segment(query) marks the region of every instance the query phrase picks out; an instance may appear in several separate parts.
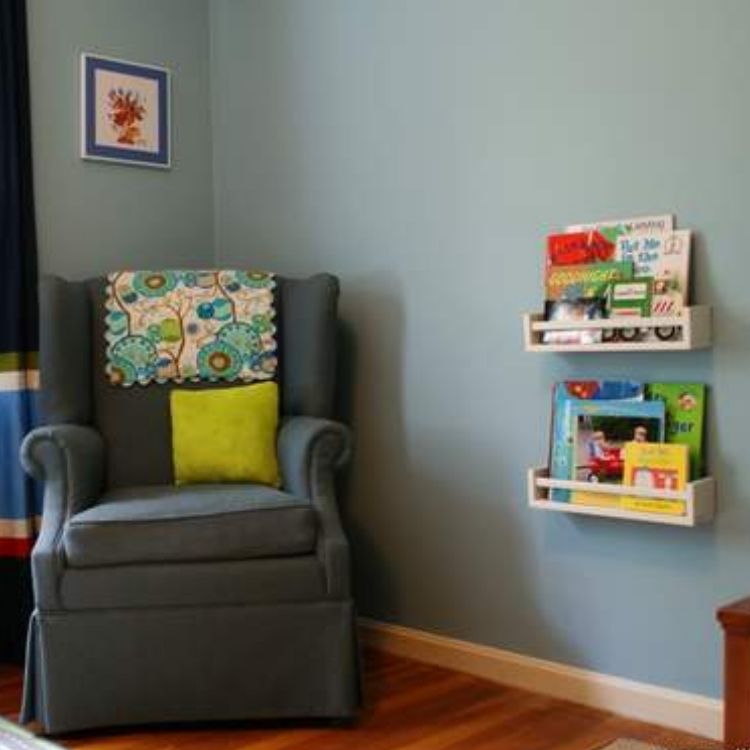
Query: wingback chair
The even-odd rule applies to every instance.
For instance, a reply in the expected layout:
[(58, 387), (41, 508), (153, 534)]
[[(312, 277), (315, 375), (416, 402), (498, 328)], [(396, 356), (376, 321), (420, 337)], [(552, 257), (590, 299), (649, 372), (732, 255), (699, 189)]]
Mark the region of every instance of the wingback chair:
[(346, 461), (351, 450), (348, 429), (331, 420), (334, 386), (338, 283), (333, 276), (319, 275), (304, 280), (278, 279), (276, 295), (282, 413), (277, 449), (284, 482), (280, 490), (252, 484), (174, 485), (171, 455), (169, 393), (175, 387), (223, 387), (210, 384), (115, 387), (105, 378), (104, 278), (74, 283), (53, 277), (41, 280), (41, 366), (45, 425), (28, 434), (20, 457), (27, 471), (45, 483), (41, 532), (31, 557), (35, 608), (30, 621), (22, 719), (37, 720), (48, 734), (105, 726), (162, 722), (316, 717), (349, 718), (357, 712), (360, 694), (348, 547), (339, 519), (334, 490), (334, 470)]

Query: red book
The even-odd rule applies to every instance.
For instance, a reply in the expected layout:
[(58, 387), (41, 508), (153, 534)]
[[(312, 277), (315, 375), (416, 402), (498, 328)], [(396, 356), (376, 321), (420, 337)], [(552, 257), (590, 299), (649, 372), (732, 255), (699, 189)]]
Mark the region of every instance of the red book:
[(547, 235), (547, 265), (572, 265), (613, 261), (615, 253), (615, 243), (610, 241), (597, 230)]

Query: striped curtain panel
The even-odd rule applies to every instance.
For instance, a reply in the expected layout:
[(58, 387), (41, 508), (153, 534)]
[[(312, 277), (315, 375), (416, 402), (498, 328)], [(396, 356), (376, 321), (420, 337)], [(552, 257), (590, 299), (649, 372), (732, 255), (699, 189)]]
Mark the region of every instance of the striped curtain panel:
[(34, 538), (36, 517), (41, 513), (35, 485), (23, 474), (19, 464), (18, 449), (23, 436), (36, 423), (38, 378), (37, 362), (38, 334), (36, 245), (33, 200), (25, 0), (1, 0), (0, 5), (0, 613), (0, 656), (16, 655), (28, 612), (28, 557)]

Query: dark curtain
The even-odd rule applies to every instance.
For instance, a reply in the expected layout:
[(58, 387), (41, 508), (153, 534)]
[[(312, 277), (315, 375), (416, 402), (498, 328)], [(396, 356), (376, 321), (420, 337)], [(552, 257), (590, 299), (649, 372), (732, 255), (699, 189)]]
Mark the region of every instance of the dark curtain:
[(18, 460), (18, 447), (23, 436), (36, 421), (38, 379), (37, 360), (38, 341), (36, 245), (33, 202), (27, 37), (25, 0), (0, 0), (0, 661), (19, 660), (23, 653), (24, 632), (31, 604), (28, 559), (40, 510), (35, 486), (23, 475)]

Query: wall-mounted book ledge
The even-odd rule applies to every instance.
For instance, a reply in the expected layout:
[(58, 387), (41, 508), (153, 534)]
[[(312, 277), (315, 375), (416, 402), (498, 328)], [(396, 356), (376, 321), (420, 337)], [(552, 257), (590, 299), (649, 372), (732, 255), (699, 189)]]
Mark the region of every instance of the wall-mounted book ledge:
[[(683, 491), (672, 491), (617, 484), (594, 483), (583, 481), (549, 479), (547, 467), (528, 469), (528, 505), (536, 509), (574, 514), (605, 517), (687, 527), (691, 527), (711, 520), (715, 513), (715, 482), (713, 477), (707, 477), (688, 483)], [(649, 501), (670, 501), (663, 504), (671, 507), (671, 512), (663, 512), (636, 510), (631, 507), (624, 507), (619, 500), (627, 496), (630, 506), (637, 506), (639, 497)], [(551, 489), (567, 490), (586, 493), (580, 502), (561, 502), (548, 499)], [(590, 496), (593, 492), (602, 496), (601, 505), (588, 504), (596, 500)], [(612, 505), (607, 505), (607, 497), (611, 497)], [(658, 502), (651, 502), (652, 507), (658, 506)], [(682, 504), (682, 510), (677, 509)]]
[[(673, 317), (627, 318), (614, 318), (594, 320), (566, 321), (545, 321), (542, 313), (526, 313), (523, 318), (525, 350), (532, 352), (580, 352), (593, 353), (627, 351), (688, 351), (711, 347), (711, 306), (702, 305), (683, 308), (681, 315)], [(545, 332), (582, 331), (600, 333), (603, 340), (592, 343), (571, 342), (561, 343), (544, 343)]]

